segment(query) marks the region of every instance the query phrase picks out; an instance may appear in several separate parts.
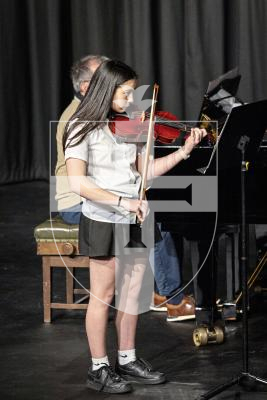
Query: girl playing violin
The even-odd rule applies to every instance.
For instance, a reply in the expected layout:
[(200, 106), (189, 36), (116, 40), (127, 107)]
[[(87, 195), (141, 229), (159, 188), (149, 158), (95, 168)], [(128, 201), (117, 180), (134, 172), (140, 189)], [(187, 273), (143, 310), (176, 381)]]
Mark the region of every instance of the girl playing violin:
[[(135, 337), (138, 315), (138, 299), (147, 261), (146, 251), (141, 249), (129, 255), (121, 244), (127, 227), (130, 241), (138, 242), (138, 229), (136, 229), (136, 216), (142, 224), (148, 215), (148, 202), (139, 200), (139, 194), (144, 153), (138, 143), (123, 142), (110, 131), (108, 120), (111, 112), (122, 113), (133, 101), (133, 92), (137, 83), (137, 75), (130, 67), (120, 61), (109, 60), (102, 63), (93, 75), (89, 88), (82, 102), (66, 126), (63, 141), (68, 175), (71, 189), (84, 198), (79, 234), (79, 253), (90, 256), (90, 280), (91, 294), (86, 316), (86, 328), (92, 359), (92, 365), (88, 371), (87, 387), (110, 393), (120, 393), (132, 391), (131, 382), (146, 384), (158, 384), (165, 381), (164, 374), (155, 370), (144, 360), (136, 357), (135, 348)], [(167, 156), (150, 161), (147, 178), (163, 175), (187, 157), (206, 134), (205, 129), (193, 128), (190, 135), (182, 148)], [(117, 279), (116, 272), (117, 264), (124, 272), (119, 300), (115, 323), (118, 341), (118, 356), (115, 371), (110, 367), (106, 349), (106, 336), (109, 307), (113, 299)]]

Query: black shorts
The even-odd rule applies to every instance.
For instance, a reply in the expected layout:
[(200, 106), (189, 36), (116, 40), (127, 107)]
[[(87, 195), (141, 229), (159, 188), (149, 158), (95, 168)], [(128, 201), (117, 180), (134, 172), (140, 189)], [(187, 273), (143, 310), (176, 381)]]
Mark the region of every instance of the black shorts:
[(88, 218), (82, 214), (81, 215), (79, 230), (79, 251), (81, 255), (92, 257), (110, 257), (124, 255), (129, 255), (135, 253), (139, 254), (143, 252), (144, 256), (149, 251), (149, 247), (146, 241), (146, 246), (142, 241), (142, 232), (149, 235), (153, 235), (152, 243), (161, 239), (159, 231), (156, 224), (154, 224), (154, 233), (152, 228), (148, 231), (148, 224), (143, 224), (142, 228), (137, 224), (119, 224), (96, 221)]

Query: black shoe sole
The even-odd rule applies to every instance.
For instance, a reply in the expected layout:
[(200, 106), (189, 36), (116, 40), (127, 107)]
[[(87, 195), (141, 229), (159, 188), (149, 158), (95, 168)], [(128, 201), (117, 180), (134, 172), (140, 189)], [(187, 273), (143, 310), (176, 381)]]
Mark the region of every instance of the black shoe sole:
[(133, 390), (131, 386), (130, 385), (130, 381), (128, 386), (127, 384), (124, 388), (119, 389), (113, 388), (109, 388), (105, 386), (102, 390), (101, 390), (101, 386), (102, 388), (102, 384), (94, 382), (87, 380), (86, 383), (87, 388), (94, 390), (99, 392), (100, 390), (102, 391), (101, 392), (116, 394), (125, 393), (131, 392)]
[(163, 376), (160, 378), (155, 379), (151, 379), (139, 377), (133, 377), (133, 376), (120, 373), (118, 374), (125, 380), (130, 383), (135, 383), (139, 384), (152, 385), (160, 384), (166, 382), (166, 378), (167, 377)]

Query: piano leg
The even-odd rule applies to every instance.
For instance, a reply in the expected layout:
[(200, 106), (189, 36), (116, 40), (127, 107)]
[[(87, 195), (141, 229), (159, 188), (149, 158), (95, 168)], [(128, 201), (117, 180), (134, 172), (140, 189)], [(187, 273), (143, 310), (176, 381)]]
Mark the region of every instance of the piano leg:
[(193, 266), (193, 272), (198, 272), (194, 285), (195, 289), (196, 307), (196, 328), (193, 333), (193, 339), (196, 346), (205, 345), (211, 343), (222, 343), (224, 339), (224, 324), (219, 313), (218, 312), (216, 302), (216, 286), (217, 270), (216, 266), (217, 244), (214, 244), (204, 264), (203, 263), (206, 257), (211, 241), (206, 239), (202, 239), (195, 243), (195, 251), (198, 250), (198, 260), (197, 265), (192, 262)]

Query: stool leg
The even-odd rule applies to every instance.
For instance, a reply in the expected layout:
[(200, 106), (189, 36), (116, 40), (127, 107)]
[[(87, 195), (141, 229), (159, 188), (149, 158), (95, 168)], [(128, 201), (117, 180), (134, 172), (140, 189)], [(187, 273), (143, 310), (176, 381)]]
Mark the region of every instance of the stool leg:
[(74, 287), (73, 276), (73, 268), (68, 267), (68, 270), (66, 267), (66, 294), (67, 302), (68, 304), (72, 304), (74, 300), (73, 291)]
[(51, 321), (51, 274), (50, 257), (48, 256), (43, 256), (42, 258), (43, 272), (43, 297), (44, 317), (44, 322), (46, 323), (50, 323)]

